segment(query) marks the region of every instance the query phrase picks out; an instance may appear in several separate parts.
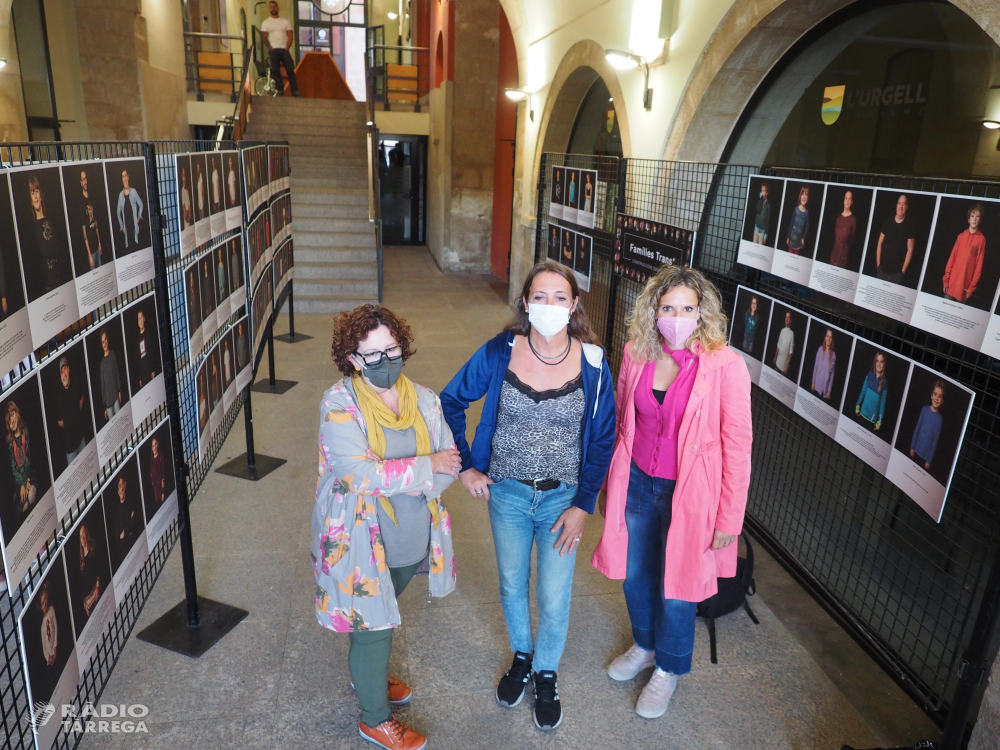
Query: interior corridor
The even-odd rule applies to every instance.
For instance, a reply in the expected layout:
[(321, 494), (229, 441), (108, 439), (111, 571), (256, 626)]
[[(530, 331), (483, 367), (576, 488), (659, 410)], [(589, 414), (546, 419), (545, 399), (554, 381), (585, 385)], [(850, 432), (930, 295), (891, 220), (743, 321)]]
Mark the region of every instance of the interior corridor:
[[(719, 665), (711, 665), (706, 627), (699, 621), (692, 673), (682, 679), (666, 716), (649, 722), (632, 710), (648, 672), (629, 683), (614, 683), (605, 673), (608, 662), (630, 644), (630, 630), (620, 582), (606, 580), (588, 562), (601, 533), (599, 519), (589, 521), (577, 562), (569, 639), (558, 677), (565, 719), (557, 731), (542, 734), (532, 724), (530, 696), (514, 709), (499, 708), (493, 695), (497, 680), (510, 663), (487, 511), (456, 484), (444, 494), (453, 518), (458, 590), (446, 599), (428, 602), (425, 579), (416, 579), (401, 598), (402, 625), (394, 641), (392, 673), (414, 688), (413, 703), (399, 711), (400, 718), (428, 736), (428, 748), (764, 748), (839, 749), (845, 742), (860, 748), (901, 745), (937, 735), (932, 723), (757, 545), (757, 594), (750, 602), (761, 623), (755, 626), (742, 611), (718, 621)], [(339, 377), (328, 355), (330, 322), (328, 315), (299, 315), (295, 328), (315, 338), (293, 345), (276, 342), (277, 376), (299, 382), (285, 395), (252, 394), (257, 451), (288, 460), (283, 467), (255, 484), (212, 472), (193, 501), (192, 512), (199, 594), (250, 610), (247, 618), (201, 659), (192, 660), (138, 640), (133, 636), (184, 597), (179, 546), (173, 550), (100, 701), (146, 705), (148, 734), (91, 735), (79, 745), (85, 748), (241, 748), (367, 748), (357, 734), (358, 712), (347, 671), (347, 637), (318, 627), (313, 611), (315, 585), (309, 559), (310, 519), (315, 493), (317, 406), (321, 392)], [(385, 304), (412, 324), (417, 352), (405, 369), (411, 379), (439, 391), (475, 349), (510, 319), (504, 296), (485, 276), (441, 275), (424, 248), (385, 249)], [(216, 463), (220, 464), (244, 452), (243, 419), (238, 420)], [(288, 329), (287, 315), (280, 316), (277, 333)]]

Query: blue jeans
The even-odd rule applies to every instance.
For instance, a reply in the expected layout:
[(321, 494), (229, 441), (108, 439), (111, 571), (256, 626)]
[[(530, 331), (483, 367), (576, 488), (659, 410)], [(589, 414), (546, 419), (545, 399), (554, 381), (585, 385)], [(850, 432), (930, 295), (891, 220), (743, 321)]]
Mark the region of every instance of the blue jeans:
[(650, 477), (633, 462), (631, 466), (625, 513), (628, 538), (626, 577), (623, 587), (635, 642), (640, 648), (655, 652), (656, 667), (676, 675), (687, 674), (691, 669), (697, 603), (665, 598), (663, 588), (666, 540), (672, 514), (672, 502), (675, 480)]
[[(557, 671), (568, 631), (572, 584), (576, 554), (575, 550), (562, 556), (553, 548), (559, 535), (550, 531), (561, 514), (571, 506), (577, 490), (575, 486), (563, 484), (554, 489), (540, 492), (515, 480), (508, 479), (491, 485), (488, 505), (497, 558), (501, 600), (511, 649), (515, 652), (534, 653), (533, 668), (537, 671), (549, 670)], [(532, 542), (536, 543), (537, 574), (536, 591), (539, 614), (537, 640), (533, 640), (529, 601)]]

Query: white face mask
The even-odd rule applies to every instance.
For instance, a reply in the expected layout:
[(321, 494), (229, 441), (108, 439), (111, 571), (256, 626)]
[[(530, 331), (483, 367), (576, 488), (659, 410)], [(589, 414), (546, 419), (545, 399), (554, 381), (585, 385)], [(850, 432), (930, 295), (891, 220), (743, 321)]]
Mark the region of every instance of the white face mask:
[(568, 326), (570, 315), (570, 309), (562, 306), (538, 304), (528, 304), (528, 310), (529, 322), (542, 336), (549, 337), (555, 336)]

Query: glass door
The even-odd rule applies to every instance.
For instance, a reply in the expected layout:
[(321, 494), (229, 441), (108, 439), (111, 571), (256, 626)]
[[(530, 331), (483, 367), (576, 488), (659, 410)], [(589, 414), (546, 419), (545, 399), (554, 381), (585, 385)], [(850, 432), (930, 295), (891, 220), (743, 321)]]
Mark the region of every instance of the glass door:
[(425, 243), (427, 147), (427, 136), (387, 135), (380, 134), (378, 152), (381, 218), (384, 245), (421, 245)]
[(58, 116), (56, 110), (44, 10), (41, 0), (14, 0), (12, 7), (15, 38), (17, 46), (29, 141), (61, 141)]

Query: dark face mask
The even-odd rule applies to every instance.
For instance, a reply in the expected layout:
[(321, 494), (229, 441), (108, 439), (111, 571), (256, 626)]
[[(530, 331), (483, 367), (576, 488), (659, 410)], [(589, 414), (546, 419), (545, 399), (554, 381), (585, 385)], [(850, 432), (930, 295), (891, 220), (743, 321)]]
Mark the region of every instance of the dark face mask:
[(383, 355), (378, 364), (374, 365), (369, 365), (365, 364), (363, 367), (364, 374), (375, 387), (386, 389), (393, 387), (401, 375), (403, 364), (403, 357), (400, 356), (393, 359)]

